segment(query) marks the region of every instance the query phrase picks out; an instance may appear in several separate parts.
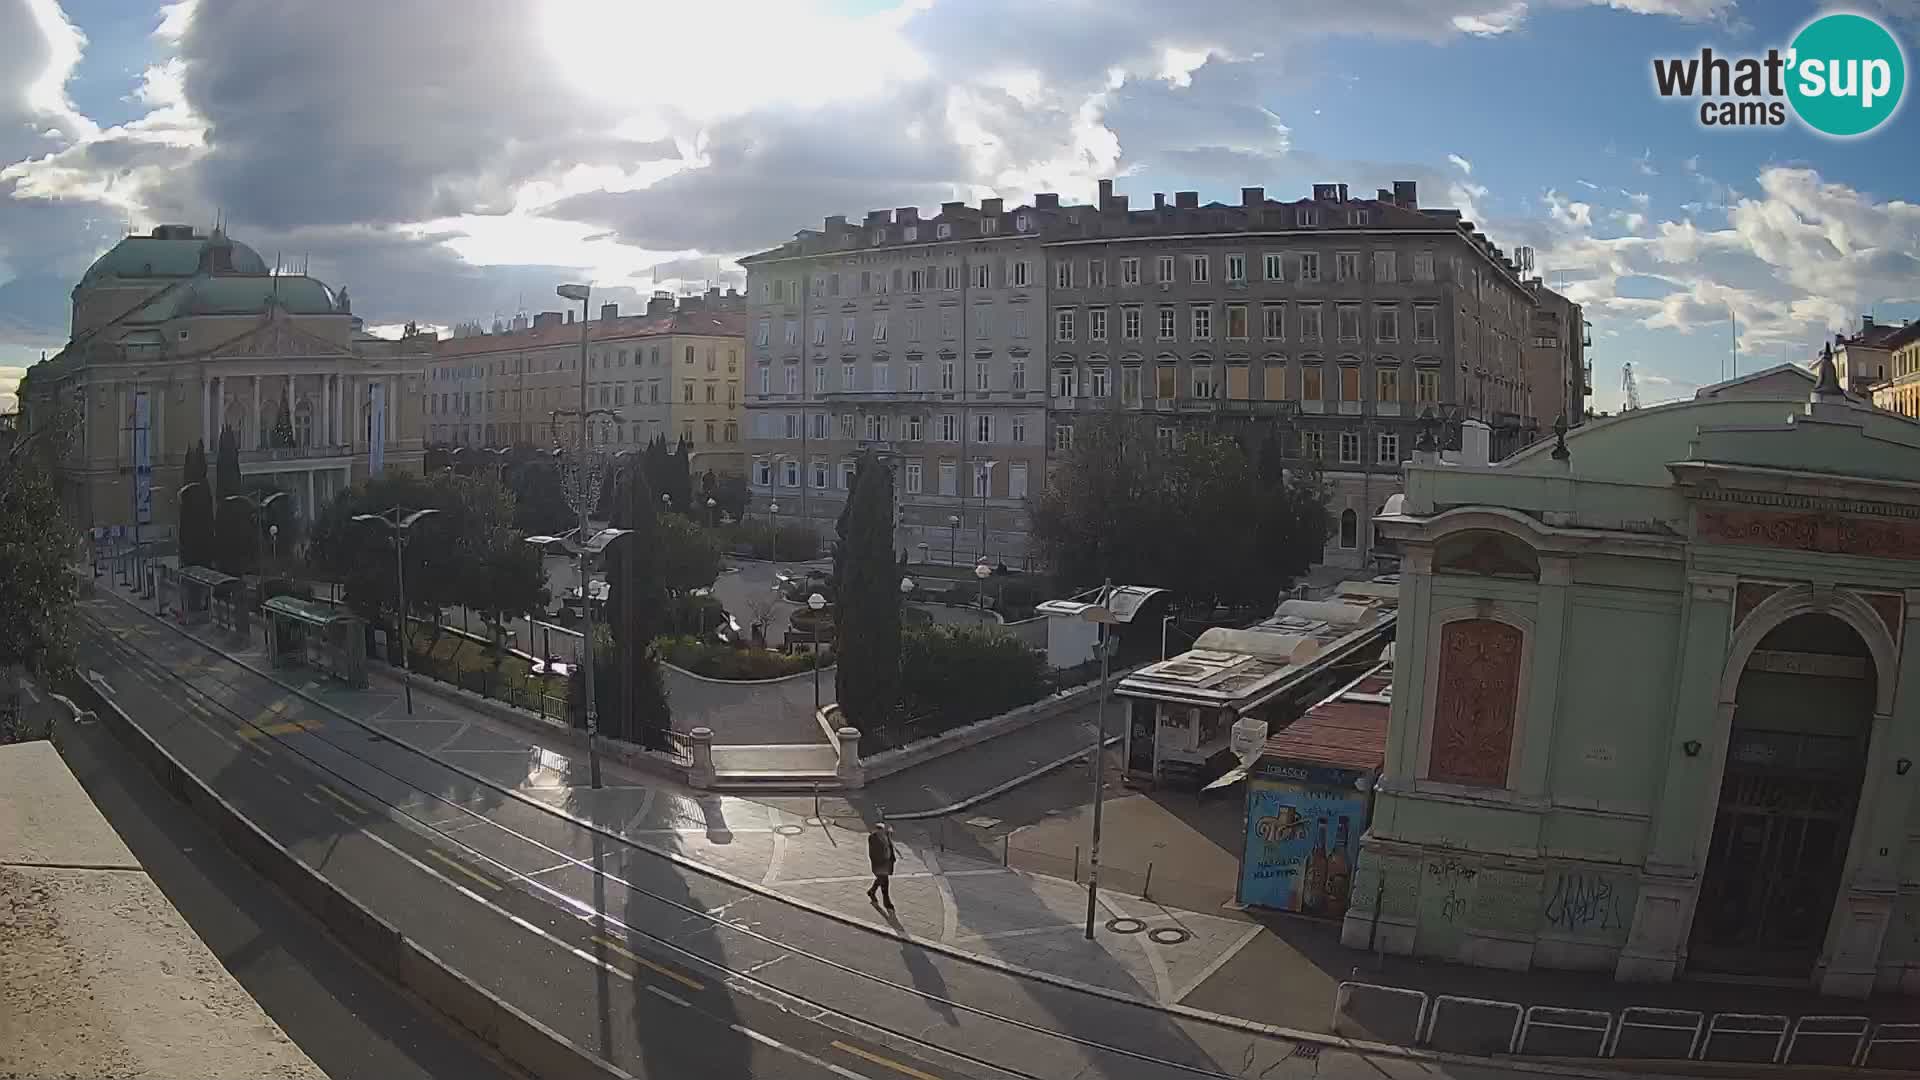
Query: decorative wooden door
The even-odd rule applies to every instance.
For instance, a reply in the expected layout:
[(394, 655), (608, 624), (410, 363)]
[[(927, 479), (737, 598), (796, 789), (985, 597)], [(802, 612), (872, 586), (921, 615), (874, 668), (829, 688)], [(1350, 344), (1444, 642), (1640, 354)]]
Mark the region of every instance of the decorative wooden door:
[(1440, 657), (1429, 772), (1431, 779), (1484, 786), (1506, 787), (1516, 717), (1523, 637), (1521, 629), (1492, 619), (1468, 619), (1446, 623), (1441, 630)]

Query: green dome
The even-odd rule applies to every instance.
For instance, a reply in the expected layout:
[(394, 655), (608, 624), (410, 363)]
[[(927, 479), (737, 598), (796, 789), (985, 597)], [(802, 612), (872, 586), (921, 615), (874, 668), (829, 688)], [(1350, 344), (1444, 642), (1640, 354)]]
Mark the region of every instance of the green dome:
[(334, 296), (327, 286), (313, 278), (257, 274), (237, 275), (200, 276), (162, 293), (127, 318), (130, 323), (152, 323), (185, 316), (257, 314), (265, 310), (270, 301), (289, 313), (297, 315), (336, 314), (339, 310)]
[(201, 269), (204, 251), (217, 240), (230, 250), (229, 267), (220, 268), (222, 272), (241, 274), (268, 274), (269, 269), (257, 253), (246, 245), (223, 236), (194, 235), (186, 226), (157, 226), (153, 235), (126, 237), (93, 263), (80, 280), (83, 286), (106, 278), (180, 278), (192, 276)]

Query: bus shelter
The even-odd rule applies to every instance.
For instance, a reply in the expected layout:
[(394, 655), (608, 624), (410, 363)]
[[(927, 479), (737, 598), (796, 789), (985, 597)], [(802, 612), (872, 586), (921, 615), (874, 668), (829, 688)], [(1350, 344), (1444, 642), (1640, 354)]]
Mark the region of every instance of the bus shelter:
[(268, 619), (268, 642), (271, 661), (275, 667), (305, 666), (329, 675), (352, 687), (363, 688), (368, 684), (365, 653), (365, 636), (362, 620), (349, 613), (324, 604), (283, 594), (269, 599), (264, 606)]
[(241, 633), (249, 631), (243, 580), (208, 567), (193, 565), (181, 566), (161, 565), (156, 586), (160, 595), (162, 608), (172, 613), (181, 624), (198, 625), (211, 621), (222, 628)]

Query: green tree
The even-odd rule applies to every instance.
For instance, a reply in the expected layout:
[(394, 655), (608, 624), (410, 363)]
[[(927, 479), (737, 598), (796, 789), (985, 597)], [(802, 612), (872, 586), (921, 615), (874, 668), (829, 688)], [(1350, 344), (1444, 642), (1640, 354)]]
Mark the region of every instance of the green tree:
[(214, 552), (213, 565), (223, 573), (238, 576), (253, 570), (256, 555), (256, 525), (253, 508), (244, 501), (223, 496), (217, 506), (214, 519)]
[(284, 395), (279, 401), (277, 414), (271, 435), (271, 446), (285, 448), (295, 446), (295, 437), (288, 400)]
[(66, 516), (55, 481), (55, 469), (78, 425), (78, 411), (68, 405), (43, 416), (32, 430), (18, 433), (0, 460), (0, 668), (22, 667), (46, 671), (62, 669), (71, 663), (71, 612), (77, 586), (69, 567), (77, 537)]
[(901, 604), (892, 529), (893, 479), (891, 469), (870, 452), (859, 458), (851, 492), (838, 521), (838, 542), (834, 550), (836, 693), (841, 708), (853, 725), (864, 729), (881, 726), (900, 700)]
[[(606, 554), (609, 591), (607, 609), (609, 633), (604, 644), (595, 643), (596, 705), (604, 732), (640, 745), (664, 749), (672, 718), (655, 643), (662, 629), (660, 616), (667, 602), (658, 563), (661, 521), (642, 466), (630, 458), (614, 479), (615, 494), (611, 526), (630, 531), (608, 547)], [(576, 703), (575, 724), (584, 727), (584, 714)], [(574, 702), (583, 703), (583, 688), (575, 684)]]
[(900, 640), (900, 680), (906, 712), (915, 717), (937, 716), (949, 727), (985, 719), (1040, 699), (1047, 691), (1045, 657), (1000, 627), (954, 627), (930, 625), (907, 628)]
[(558, 535), (577, 525), (577, 514), (566, 504), (563, 481), (559, 469), (550, 459), (537, 458), (511, 468), (507, 480), (515, 499), (514, 527), (524, 535)]
[(1117, 415), (1093, 417), (1076, 425), (1075, 444), (1050, 480), (1034, 509), (1034, 532), (1057, 575), (1068, 584), (1085, 587), (1111, 576), (1116, 583), (1156, 585), (1174, 591), (1183, 602), (1250, 608), (1270, 608), (1281, 590), (1317, 560), (1327, 530), (1326, 494), (1316, 473), (1285, 469), (1278, 442), (1263, 444), (1257, 464), (1233, 435), (1214, 431), (1188, 431), (1170, 447), (1162, 445), (1146, 420)]
[(659, 518), (655, 535), (655, 560), (661, 585), (672, 596), (682, 596), (693, 590), (710, 586), (720, 574), (722, 567), (720, 547), (711, 532), (687, 517), (679, 514), (670, 514)]
[(666, 477), (666, 485), (660, 489), (670, 496), (672, 508), (681, 513), (696, 517), (704, 513), (704, 499), (698, 508), (694, 503), (691, 463), (691, 438), (683, 437), (677, 442)]
[(231, 427), (223, 427), (219, 437), (216, 464), (216, 494), (221, 497), (239, 492), (243, 486), (240, 469), (238, 435)]
[(212, 492), (208, 480), (206, 450), (203, 442), (197, 442), (188, 452), (182, 478), (182, 494), (179, 500), (179, 526), (178, 531), (179, 555), (182, 565), (211, 566), (214, 555), (214, 517)]

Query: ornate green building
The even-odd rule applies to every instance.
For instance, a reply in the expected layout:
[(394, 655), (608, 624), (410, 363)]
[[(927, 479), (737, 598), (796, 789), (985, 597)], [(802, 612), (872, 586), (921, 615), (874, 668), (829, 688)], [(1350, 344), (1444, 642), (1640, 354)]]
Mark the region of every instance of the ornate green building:
[(1424, 434), (1402, 499), (1377, 521), (1405, 553), (1388, 757), (1342, 932), (1345, 943), (1497, 967), (1610, 970), (1623, 980), (1670, 980), (1686, 972), (1807, 980), (1825, 993), (1920, 992), (1920, 772), (1920, 478), (1920, 424), (1846, 398), (1827, 358), (1813, 393), (1742, 388), (1594, 422), (1486, 468), (1441, 464)]

